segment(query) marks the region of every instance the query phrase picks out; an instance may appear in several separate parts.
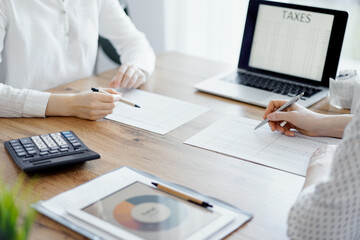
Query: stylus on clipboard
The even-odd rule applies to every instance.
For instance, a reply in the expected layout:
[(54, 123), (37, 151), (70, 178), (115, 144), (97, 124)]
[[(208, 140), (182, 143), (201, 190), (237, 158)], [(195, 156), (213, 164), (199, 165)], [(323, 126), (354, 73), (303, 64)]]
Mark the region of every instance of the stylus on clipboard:
[(200, 200), (191, 196), (185, 194), (177, 191), (168, 187), (162, 185), (158, 183), (153, 182), (151, 183), (159, 189), (165, 192), (183, 199), (188, 201), (192, 203), (194, 203), (205, 208), (211, 208), (214, 207), (210, 204), (206, 202)]

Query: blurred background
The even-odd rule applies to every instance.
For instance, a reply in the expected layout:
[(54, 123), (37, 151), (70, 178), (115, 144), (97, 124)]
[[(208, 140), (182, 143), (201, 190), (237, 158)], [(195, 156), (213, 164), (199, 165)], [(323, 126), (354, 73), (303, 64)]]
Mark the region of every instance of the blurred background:
[[(227, 63), (233, 66), (237, 66), (248, 5), (248, 0), (127, 0), (129, 14), (132, 20), (139, 30), (143, 31), (147, 36), (157, 55), (166, 51), (175, 51)], [(342, 59), (351, 59), (360, 61), (360, 0), (280, 0), (277, 2), (284, 2), (343, 10), (349, 12), (349, 18), (342, 51)], [(116, 65), (106, 58), (101, 51), (99, 57), (98, 72), (116, 67)]]

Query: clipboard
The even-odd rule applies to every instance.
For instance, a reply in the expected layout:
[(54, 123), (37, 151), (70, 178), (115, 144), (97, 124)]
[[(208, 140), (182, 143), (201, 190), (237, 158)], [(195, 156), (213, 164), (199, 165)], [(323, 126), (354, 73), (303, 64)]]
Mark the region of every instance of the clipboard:
[[(223, 238), (244, 224), (252, 219), (253, 215), (248, 213), (218, 199), (205, 196), (189, 188), (176, 184), (167, 182), (156, 177), (148, 173), (135, 169), (127, 167), (121, 167), (94, 179), (75, 188), (65, 192), (45, 201), (40, 201), (33, 205), (36, 210), (46, 216), (69, 228), (90, 239), (118, 239), (131, 237), (134, 234), (132, 239), (147, 239), (147, 236), (157, 236), (155, 235), (137, 235), (136, 229), (129, 228), (119, 225), (124, 234), (116, 235), (111, 231), (106, 231), (106, 229), (98, 226), (110, 226), (105, 220), (103, 225), (92, 224), (92, 221), (86, 221), (92, 217), (85, 212), (87, 207), (89, 207), (88, 203), (93, 203), (107, 198), (117, 192), (131, 186), (136, 182), (146, 183), (149, 181), (155, 181), (192, 196), (210, 202), (215, 206), (235, 217), (229, 222), (210, 234), (204, 226), (198, 229), (199, 235), (193, 234), (198, 240), (201, 235), (200, 239), (219, 239)], [(120, 179), (118, 182), (113, 182), (112, 186), (102, 189), (100, 193), (90, 195), (97, 195), (90, 199), (86, 196), (83, 196), (82, 192), (94, 189), (98, 186), (103, 186), (104, 183), (113, 181), (113, 179)], [(122, 181), (119, 176), (126, 176), (129, 182)], [(74, 197), (77, 198), (79, 193), (86, 201), (80, 199), (69, 199)], [(154, 226), (152, 225), (147, 225), (142, 223), (141, 226)], [(183, 239), (193, 239), (190, 237), (184, 237)], [(163, 236), (161, 231), (158, 236)], [(129, 178), (130, 175), (134, 177), (133, 179)], [(171, 229), (164, 232), (169, 233)], [(121, 180), (123, 185), (119, 184)], [(193, 212), (193, 209), (187, 212)], [(144, 188), (145, 186), (137, 186)], [(97, 219), (98, 223), (101, 220)], [(105, 204), (108, 206), (109, 202)], [(139, 231), (142, 233), (145, 231)]]

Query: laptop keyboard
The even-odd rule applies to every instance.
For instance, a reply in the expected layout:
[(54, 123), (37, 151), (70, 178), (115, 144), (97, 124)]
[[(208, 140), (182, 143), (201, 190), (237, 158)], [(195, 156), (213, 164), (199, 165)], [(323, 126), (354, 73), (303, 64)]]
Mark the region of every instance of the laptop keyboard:
[(287, 96), (292, 97), (304, 92), (302, 99), (308, 98), (317, 93), (321, 91), (321, 89), (309, 86), (302, 85), (294, 83), (286, 82), (259, 76), (241, 72), (237, 72), (237, 76), (231, 75), (221, 79), (223, 81), (235, 83), (268, 91)]

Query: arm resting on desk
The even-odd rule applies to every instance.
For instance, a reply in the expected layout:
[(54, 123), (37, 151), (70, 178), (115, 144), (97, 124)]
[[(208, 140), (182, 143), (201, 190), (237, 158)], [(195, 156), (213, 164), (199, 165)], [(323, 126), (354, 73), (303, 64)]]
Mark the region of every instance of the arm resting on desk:
[(100, 93), (86, 92), (75, 94), (52, 94), (44, 92), (26, 89), (17, 89), (0, 83), (0, 117), (34, 117), (57, 116), (74, 116), (85, 119), (94, 120), (100, 119), (111, 113), (113, 108), (115, 107), (115, 101), (119, 100), (121, 96), (119, 93), (111, 89), (103, 89), (113, 94), (104, 94)]
[[(294, 132), (291, 131), (291, 129), (296, 129), (300, 132), (306, 135), (319, 137), (320, 136), (342, 138), (344, 130), (348, 123), (352, 120), (353, 116), (349, 114), (337, 115), (329, 115), (316, 113), (297, 104), (293, 105), (288, 109), (282, 112), (274, 112), (288, 101), (282, 100), (272, 100), (265, 111), (263, 119), (269, 118), (269, 125), (272, 131), (276, 130), (281, 132), (289, 136), (294, 136)], [(284, 121), (288, 122), (283, 126), (280, 124)]]
[(76, 94), (51, 94), (46, 110), (46, 116), (75, 116), (81, 118), (92, 120), (95, 120), (103, 118), (109, 114), (111, 114), (116, 102), (121, 98), (121, 94), (112, 89), (102, 89), (112, 94), (97, 93), (88, 91)]

